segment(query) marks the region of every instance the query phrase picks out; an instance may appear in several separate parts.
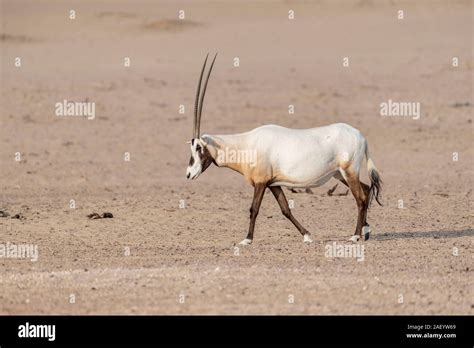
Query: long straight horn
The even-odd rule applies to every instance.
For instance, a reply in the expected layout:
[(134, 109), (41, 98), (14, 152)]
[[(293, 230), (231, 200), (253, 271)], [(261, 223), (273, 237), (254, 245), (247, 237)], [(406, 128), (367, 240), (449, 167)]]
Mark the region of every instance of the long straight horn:
[(215, 61), (217, 56), (217, 53), (216, 53), (213, 60), (208, 72), (208, 73), (204, 86), (200, 100), (199, 109), (197, 120), (197, 135), (199, 138), (200, 132), (200, 127), (202, 112), (203, 104), (209, 78)]
[(199, 101), (200, 91), (202, 80), (203, 75), (209, 54), (207, 54), (202, 68), (198, 85), (197, 90), (195, 101), (194, 116), (193, 138), (199, 138), (199, 134), (198, 115), (198, 105)]

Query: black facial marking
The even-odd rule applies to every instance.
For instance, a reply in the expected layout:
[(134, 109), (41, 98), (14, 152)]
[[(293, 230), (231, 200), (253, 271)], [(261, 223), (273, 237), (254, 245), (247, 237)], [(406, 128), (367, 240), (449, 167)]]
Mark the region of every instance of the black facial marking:
[(202, 155), (200, 155), (200, 157), (202, 168), (202, 174), (210, 165), (210, 164), (214, 163), (214, 160), (209, 151), (206, 146), (205, 148), (204, 146)]

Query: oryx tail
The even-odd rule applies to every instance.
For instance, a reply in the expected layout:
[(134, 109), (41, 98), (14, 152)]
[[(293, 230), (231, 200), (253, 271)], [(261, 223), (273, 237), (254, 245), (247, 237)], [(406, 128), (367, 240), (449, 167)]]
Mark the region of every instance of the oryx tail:
[(366, 146), (365, 153), (367, 161), (367, 165), (368, 175), (371, 183), (369, 193), (369, 206), (374, 198), (381, 207), (382, 205), (379, 199), (381, 194), (382, 182), (380, 175), (375, 165), (370, 156), (367, 141)]

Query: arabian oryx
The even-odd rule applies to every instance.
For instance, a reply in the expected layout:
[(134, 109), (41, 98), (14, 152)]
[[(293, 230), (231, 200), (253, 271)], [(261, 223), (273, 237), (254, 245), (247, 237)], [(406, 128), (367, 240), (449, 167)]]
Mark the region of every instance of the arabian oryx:
[[(349, 239), (356, 243), (362, 236), (363, 229), (366, 241), (370, 235), (370, 229), (367, 220), (367, 210), (373, 198), (381, 205), (379, 198), (381, 187), (381, 178), (370, 156), (366, 139), (358, 130), (344, 123), (331, 124), (327, 126), (307, 129), (291, 129), (275, 125), (265, 125), (245, 133), (230, 135), (200, 135), (200, 126), (204, 99), (208, 82), (216, 57), (215, 56), (209, 69), (201, 94), (201, 83), (207, 60), (207, 56), (200, 75), (196, 96), (194, 116), (194, 133), (190, 145), (191, 155), (187, 171), (187, 179), (196, 179), (213, 163), (218, 167), (226, 167), (241, 173), (254, 188), (253, 201), (250, 210), (250, 224), (247, 236), (240, 244), (247, 245), (253, 241), (255, 223), (265, 191), (268, 187), (276, 199), (284, 216), (288, 218), (303, 236), (304, 242), (311, 243), (310, 233), (294, 218), (281, 187), (298, 188), (316, 187), (325, 184), (332, 176), (349, 187), (356, 201), (358, 209), (358, 218), (354, 236)], [(364, 155), (367, 159), (367, 168), (371, 185), (364, 184), (358, 179)], [(235, 154), (247, 152), (255, 155), (246, 157), (245, 161)], [(234, 156), (223, 155), (233, 152)]]

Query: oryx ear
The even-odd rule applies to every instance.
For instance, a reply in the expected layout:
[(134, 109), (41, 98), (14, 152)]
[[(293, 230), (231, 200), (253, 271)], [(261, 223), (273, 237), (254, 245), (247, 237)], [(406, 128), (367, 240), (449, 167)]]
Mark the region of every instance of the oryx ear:
[(186, 141), (186, 144), (191, 144), (191, 141)]

